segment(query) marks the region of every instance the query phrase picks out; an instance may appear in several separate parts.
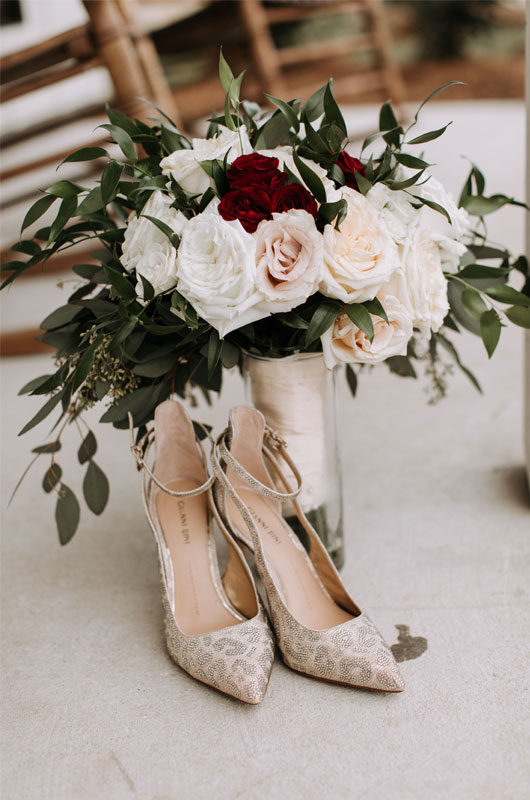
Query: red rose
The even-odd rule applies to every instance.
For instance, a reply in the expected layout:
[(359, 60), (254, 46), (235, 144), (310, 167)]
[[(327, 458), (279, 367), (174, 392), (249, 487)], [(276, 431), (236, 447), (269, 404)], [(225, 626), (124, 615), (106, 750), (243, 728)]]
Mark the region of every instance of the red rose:
[(272, 212), (284, 212), (290, 209), (301, 209), (306, 211), (316, 218), (318, 214), (318, 209), (317, 204), (314, 198), (306, 188), (299, 184), (293, 183), (278, 188), (272, 195)]
[(230, 189), (243, 188), (256, 184), (267, 186), (272, 190), (284, 184), (286, 179), (286, 174), (278, 169), (279, 163), (279, 159), (260, 155), (257, 152), (252, 154), (240, 156), (233, 162), (227, 173)]
[(360, 173), (363, 177), (366, 172), (366, 167), (362, 164), (360, 160), (351, 156), (345, 151), (343, 151), (336, 160), (336, 164), (340, 167), (344, 174), (346, 185), (356, 190), (359, 190), (356, 177), (356, 173)]
[(251, 185), (243, 189), (237, 189), (227, 192), (223, 197), (218, 207), (219, 214), (227, 221), (238, 219), (247, 232), (253, 233), (262, 220), (272, 218), (271, 197), (264, 187), (257, 185)]

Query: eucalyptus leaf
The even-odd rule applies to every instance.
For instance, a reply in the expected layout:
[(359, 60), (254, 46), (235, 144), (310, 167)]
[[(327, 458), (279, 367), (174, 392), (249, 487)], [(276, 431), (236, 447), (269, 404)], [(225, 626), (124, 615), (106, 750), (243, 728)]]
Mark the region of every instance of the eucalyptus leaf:
[(43, 454), (47, 454), (54, 453), (58, 452), (61, 448), (61, 443), (58, 439), (54, 442), (52, 442), (42, 445), (38, 446), (32, 449), (31, 453)]
[(77, 499), (72, 491), (66, 484), (62, 483), (59, 489), (55, 512), (55, 516), (60, 543), (64, 546), (72, 539), (77, 529), (80, 518), (80, 508)]
[(507, 285), (497, 285), (485, 290), (485, 293), (491, 298), (500, 302), (513, 305), (530, 306), (530, 297)]
[(81, 465), (89, 461), (95, 454), (97, 450), (97, 441), (92, 431), (89, 431), (79, 447), (77, 455), (78, 456), (78, 460)]
[(88, 507), (96, 515), (100, 515), (107, 505), (109, 494), (109, 485), (108, 480), (105, 474), (92, 458), (88, 464), (83, 483), (83, 494)]
[(63, 390), (62, 390), (51, 397), (31, 419), (21, 430), (18, 435), (23, 435), (42, 421), (51, 413), (61, 400), (63, 395)]
[(462, 293), (462, 303), (469, 314), (476, 319), (480, 319), (488, 307), (482, 298), (479, 292), (473, 288), (469, 287), (464, 289)]
[(411, 361), (407, 356), (398, 356), (400, 355), (387, 358), (385, 362), (391, 371), (401, 377), (409, 377), (416, 378), (417, 374)]
[(68, 304), (58, 308), (46, 317), (40, 324), (40, 328), (43, 330), (50, 330), (64, 326), (72, 322), (79, 313), (81, 309), (77, 306)]
[(46, 471), (42, 483), (42, 488), (46, 493), (50, 493), (54, 488), (60, 480), (62, 476), (62, 470), (58, 463), (53, 463)]

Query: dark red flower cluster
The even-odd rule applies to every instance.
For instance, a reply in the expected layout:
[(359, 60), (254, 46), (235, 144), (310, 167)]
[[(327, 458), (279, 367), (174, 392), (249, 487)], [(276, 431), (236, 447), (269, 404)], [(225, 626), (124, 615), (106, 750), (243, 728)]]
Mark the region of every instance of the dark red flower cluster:
[(359, 159), (352, 157), (346, 151), (342, 151), (335, 163), (341, 168), (345, 176), (345, 181), (347, 186), (359, 191), (356, 177), (356, 173), (360, 173), (363, 177), (366, 172), (366, 168)]
[(305, 210), (316, 218), (318, 213), (318, 207), (311, 193), (300, 184), (286, 184), (287, 173), (279, 170), (279, 159), (255, 153), (241, 156), (234, 161), (227, 173), (229, 191), (224, 195), (218, 208), (220, 214), (226, 220), (238, 219), (247, 232), (254, 233), (261, 220), (272, 219), (273, 212), (284, 212), (294, 208)]

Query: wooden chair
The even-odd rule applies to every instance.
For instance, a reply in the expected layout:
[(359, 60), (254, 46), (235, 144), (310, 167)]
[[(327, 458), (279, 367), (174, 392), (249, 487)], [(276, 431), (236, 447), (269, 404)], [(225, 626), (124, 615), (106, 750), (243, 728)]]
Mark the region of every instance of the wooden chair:
[[(148, 35), (133, 25), (131, 0), (84, 0), (89, 22), (34, 46), (6, 56), (0, 60), (1, 103), (28, 95), (97, 67), (104, 67), (110, 76), (114, 91), (113, 105), (128, 114), (143, 117), (152, 115), (152, 108), (137, 98), (147, 97), (174, 119), (178, 116), (173, 97), (166, 83), (156, 51)], [(73, 143), (37, 157), (16, 162), (10, 155), (21, 143), (45, 132), (58, 131), (74, 121), (96, 115), (104, 122), (104, 108), (102, 104), (82, 108), (73, 113), (69, 112), (50, 113), (49, 120), (36, 131), (33, 125), (27, 125), (23, 130), (12, 132), (2, 142), (4, 168), (0, 174), (8, 199), (3, 206), (24, 202), (26, 206), (36, 198), (31, 196), (39, 187), (28, 188), (31, 176), (47, 165), (57, 164), (73, 149), (101, 144), (104, 137)], [(35, 351), (43, 347), (33, 339), (38, 331), (14, 332), (1, 336), (0, 345), (2, 356)], [(69, 270), (80, 258), (80, 247), (68, 250), (68, 256), (51, 258), (46, 267), (46, 274)], [(78, 164), (77, 169), (84, 178), (89, 173), (85, 164)], [(12, 260), (18, 256), (8, 251), (2, 254), (2, 261)], [(102, 167), (95, 162), (89, 162), (91, 171)], [(29, 282), (33, 271), (24, 274)], [(14, 229), (13, 240), (17, 237)]]
[[(306, 96), (315, 90), (315, 82), (311, 77), (311, 65), (319, 65), (319, 72), (327, 73), (338, 71), (334, 81), (335, 94), (342, 100), (355, 100), (367, 92), (375, 89), (380, 90), (382, 98), (390, 97), (398, 107), (404, 100), (405, 94), (401, 74), (392, 57), (390, 36), (381, 0), (301, 0), (290, 2), (283, 0), (265, 3), (260, 0), (239, 0), (243, 19), (248, 33), (256, 66), (265, 90), (277, 96)], [(332, 13), (339, 13), (355, 17), (363, 24), (364, 32), (357, 35), (331, 39), (316, 43), (277, 47), (274, 42), (273, 29), (292, 23)], [(344, 58), (360, 52), (369, 56), (366, 67), (355, 67), (350, 63), (346, 65), (345, 74), (340, 75), (340, 63)]]

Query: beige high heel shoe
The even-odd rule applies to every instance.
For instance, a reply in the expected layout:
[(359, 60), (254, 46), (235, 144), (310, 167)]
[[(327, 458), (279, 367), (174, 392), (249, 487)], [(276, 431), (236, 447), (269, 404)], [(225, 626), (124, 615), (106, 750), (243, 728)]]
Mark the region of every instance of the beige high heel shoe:
[[(163, 592), (166, 640), (169, 653), (178, 665), (196, 679), (249, 704), (260, 703), (266, 692), (273, 661), (273, 637), (256, 591), (253, 577), (241, 552), (222, 522), (218, 520), (228, 548), (228, 562), (224, 575), (220, 574), (211, 523), (212, 515), (217, 515), (211, 492), (214, 476), (209, 477), (202, 448), (195, 435), (192, 422), (181, 404), (168, 399), (156, 408), (154, 428), (138, 443), (134, 443), (131, 419), (131, 449), (143, 474), (142, 488), (145, 511), (158, 546)], [(153, 439), (156, 451), (154, 467), (150, 469), (146, 462)]]
[[(213, 451), (213, 466), (217, 478), (216, 497), (220, 513), (231, 532), (254, 552), (257, 567), (267, 594), (272, 622), (285, 663), (293, 669), (307, 675), (346, 685), (395, 692), (403, 691), (404, 683), (392, 654), (376, 627), (359, 609), (346, 591), (337, 571), (315, 531), (307, 520), (295, 498), (302, 486), (300, 475), (285, 449), (285, 443), (266, 426), (264, 416), (255, 409), (240, 406), (232, 409), (229, 426), (216, 441)], [(300, 521), (310, 537), (309, 555), (281, 515), (281, 500), (290, 499)], [(286, 462), (297, 482), (297, 488), (292, 490), (281, 468), (280, 459)], [(264, 460), (263, 454), (287, 491), (281, 492), (276, 489)]]

